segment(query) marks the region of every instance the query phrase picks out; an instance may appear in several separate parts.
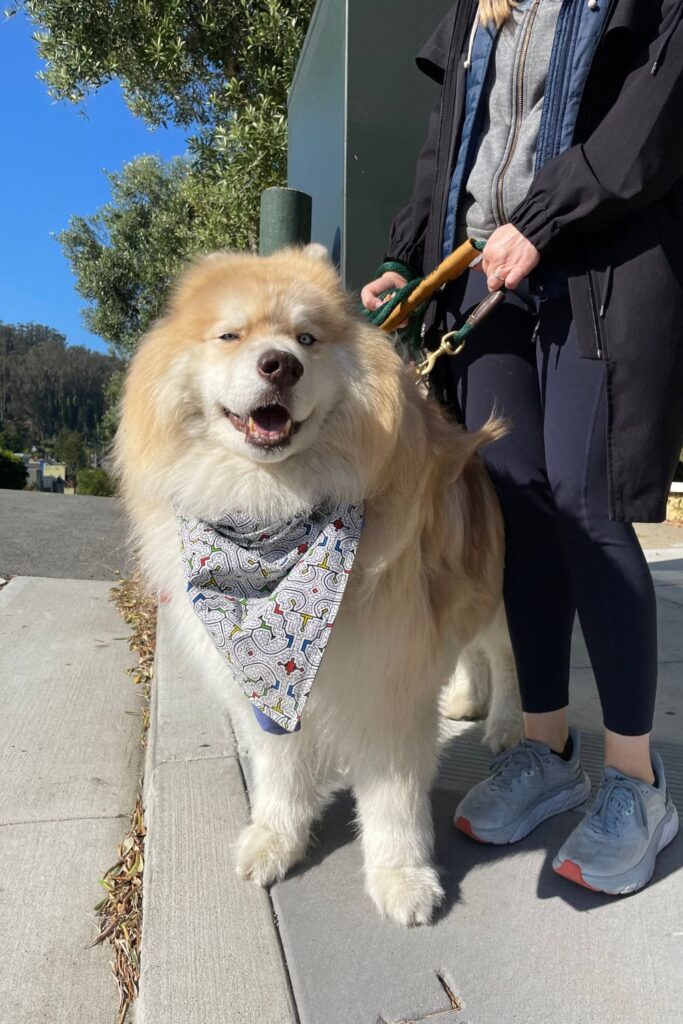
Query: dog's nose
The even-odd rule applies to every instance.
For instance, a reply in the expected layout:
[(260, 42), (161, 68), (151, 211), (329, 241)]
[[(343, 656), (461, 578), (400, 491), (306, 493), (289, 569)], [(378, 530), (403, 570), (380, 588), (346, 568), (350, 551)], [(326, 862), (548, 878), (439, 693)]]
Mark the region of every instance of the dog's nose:
[(269, 383), (278, 388), (284, 388), (294, 386), (304, 373), (304, 368), (300, 361), (291, 353), (283, 350), (270, 350), (261, 354), (257, 362), (257, 368), (260, 375)]

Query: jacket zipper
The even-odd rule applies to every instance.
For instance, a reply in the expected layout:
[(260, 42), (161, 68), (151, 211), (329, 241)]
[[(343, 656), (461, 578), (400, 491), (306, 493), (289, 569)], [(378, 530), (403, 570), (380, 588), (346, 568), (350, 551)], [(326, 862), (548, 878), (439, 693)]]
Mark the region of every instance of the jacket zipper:
[(520, 57), (516, 79), (516, 108), (512, 139), (507, 157), (499, 172), (496, 188), (496, 200), (499, 225), (505, 224), (506, 220), (504, 208), (504, 178), (511, 165), (517, 146), (523, 118), (524, 77), (531, 36), (541, 0), (533, 0), (533, 4), (527, 18), (524, 34), (521, 45)]
[(586, 275), (588, 283), (594, 336), (597, 359), (603, 359), (603, 346), (601, 338), (601, 333), (592, 272), (589, 270)]
[[(584, 107), (587, 87), (599, 47), (607, 32), (617, 0), (608, 0), (609, 7), (598, 39), (596, 43), (593, 59), (584, 80), (577, 110), (577, 114), (572, 141), (574, 143), (579, 130), (579, 126), (583, 127), (589, 113)], [(603, 299), (600, 310), (598, 310), (596, 295), (592, 273), (589, 269), (586, 273), (588, 285), (596, 353), (597, 359), (603, 359), (604, 349), (601, 334), (600, 317), (605, 315), (607, 294)]]

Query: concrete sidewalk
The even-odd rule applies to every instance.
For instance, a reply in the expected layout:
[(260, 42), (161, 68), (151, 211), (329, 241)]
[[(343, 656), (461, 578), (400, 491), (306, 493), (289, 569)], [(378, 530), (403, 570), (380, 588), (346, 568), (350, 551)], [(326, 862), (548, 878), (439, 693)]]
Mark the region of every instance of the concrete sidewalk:
[[(364, 893), (360, 851), (354, 835), (352, 802), (342, 793), (316, 829), (317, 840), (304, 863), (268, 894), (234, 880), (230, 846), (248, 817), (245, 791), (224, 708), (187, 670), (180, 650), (173, 651), (161, 611), (151, 742), (147, 772), (149, 820), (140, 1024), (285, 1024), (624, 1024), (682, 1024), (683, 1008), (683, 835), (660, 856), (655, 880), (643, 893), (616, 901), (571, 885), (552, 873), (551, 858), (577, 820), (577, 811), (551, 820), (515, 847), (494, 848), (477, 845), (450, 828), (452, 810), (467, 789), (486, 774), (490, 756), (480, 743), (481, 726), (453, 723), (433, 795), (437, 836), (436, 853), (447, 888), (447, 903), (433, 927), (406, 931), (379, 919)], [(683, 807), (683, 546), (669, 547), (683, 532), (653, 534), (667, 545), (649, 553), (658, 594), (661, 678), (654, 741), (664, 757), (673, 798)], [(577, 634), (572, 681), (572, 720), (583, 729), (585, 766), (596, 782), (601, 762), (598, 703), (585, 649)]]
[(288, 975), (268, 893), (239, 882), (233, 868), (233, 844), (249, 816), (244, 780), (228, 718), (207, 694), (200, 680), (187, 671), (181, 651), (175, 649), (164, 607), (160, 605), (150, 730), (145, 768), (145, 813), (148, 838), (144, 880), (143, 965), (136, 1021), (141, 1024), (296, 1024)]
[(104, 895), (97, 881), (116, 859), (116, 846), (126, 832), (138, 789), (142, 763), (140, 701), (125, 671), (135, 661), (128, 649), (128, 629), (109, 600), (110, 582), (15, 577), (0, 592), (0, 948), (0, 1019), (3, 1024), (114, 1024), (118, 1000), (108, 963), (112, 955), (107, 945), (88, 949), (98, 932), (92, 907)]

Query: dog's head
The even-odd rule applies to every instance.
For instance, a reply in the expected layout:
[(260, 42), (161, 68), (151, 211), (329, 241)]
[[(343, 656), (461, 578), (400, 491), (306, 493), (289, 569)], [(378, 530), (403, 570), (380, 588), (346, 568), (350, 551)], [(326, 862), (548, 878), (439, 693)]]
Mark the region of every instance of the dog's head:
[(213, 467), (213, 477), (227, 481), (258, 468), (282, 481), (298, 465), (297, 487), (308, 492), (316, 482), (302, 477), (318, 475), (323, 456), (330, 472), (340, 474), (353, 462), (372, 472), (379, 444), (388, 445), (395, 430), (391, 422), (400, 414), (400, 365), (384, 335), (363, 323), (321, 246), (310, 246), (265, 257), (217, 252), (194, 265), (182, 277), (170, 301), (167, 314), (144, 339), (133, 362), (126, 387), (122, 425), (117, 445), (124, 478), (137, 460), (176, 465)]
[(340, 396), (340, 383), (350, 370), (349, 332), (350, 310), (335, 273), (321, 246), (264, 260), (247, 256), (216, 254), (190, 270), (180, 284), (172, 302), (169, 320), (175, 332), (180, 331), (192, 341), (192, 372), (211, 435), (228, 449), (258, 462), (282, 461), (311, 444)]

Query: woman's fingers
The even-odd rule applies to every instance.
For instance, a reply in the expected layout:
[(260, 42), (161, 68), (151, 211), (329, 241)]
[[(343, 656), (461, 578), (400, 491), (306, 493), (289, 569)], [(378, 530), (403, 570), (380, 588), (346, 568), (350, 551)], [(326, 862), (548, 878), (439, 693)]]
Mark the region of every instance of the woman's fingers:
[(381, 303), (376, 290), (376, 282), (371, 282), (362, 289), (361, 294), (361, 300), (364, 307), (369, 310), (373, 311), (378, 308)]
[(538, 264), (540, 257), (538, 250), (512, 225), (507, 224), (495, 230), (488, 241), (484, 250), (482, 263), (487, 277), (487, 283), (490, 291), (498, 290), (504, 285), (509, 288), (516, 288), (521, 282)]
[(501, 264), (494, 268), (491, 264), (491, 268), (487, 274), (487, 285), (490, 291), (494, 291), (498, 290), (504, 286), (509, 287), (513, 287), (508, 282), (512, 275), (511, 271), (504, 265)]
[(398, 289), (402, 287), (407, 283), (405, 278), (394, 272), (387, 272), (377, 279), (371, 282), (364, 287), (361, 292), (361, 301), (364, 307), (370, 311), (374, 311), (380, 307), (385, 300), (380, 297), (382, 293), (394, 289)]
[(505, 284), (508, 289), (513, 290), (517, 288), (525, 278), (526, 278), (533, 268), (525, 269), (521, 267), (514, 268), (506, 275)]

